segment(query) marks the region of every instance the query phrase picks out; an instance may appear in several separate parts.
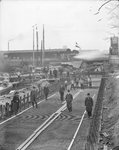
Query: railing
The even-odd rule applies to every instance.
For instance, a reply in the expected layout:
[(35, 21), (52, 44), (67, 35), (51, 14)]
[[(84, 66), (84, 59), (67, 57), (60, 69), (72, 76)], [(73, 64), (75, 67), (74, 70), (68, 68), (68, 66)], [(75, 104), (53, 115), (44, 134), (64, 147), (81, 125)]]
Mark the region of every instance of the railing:
[[(4, 120), (12, 116), (13, 114), (14, 116), (14, 112), (12, 112), (12, 109), (11, 104), (7, 103), (4, 105), (0, 105), (0, 121), (3, 120)], [(27, 93), (29, 94), (23, 96), (23, 97), (24, 98), (20, 97), (19, 109), (19, 113), (20, 112), (30, 107), (31, 105), (31, 94)], [(50, 93), (48, 94), (51, 94), (59, 90), (60, 84), (65, 80), (63, 80), (55, 82), (49, 86)], [(44, 94), (42, 86), (41, 88), (40, 86), (37, 92), (37, 102), (41, 101), (44, 97)]]
[(97, 99), (94, 110), (93, 114), (92, 119), (89, 130), (86, 143), (85, 148), (85, 150), (97, 150), (98, 148), (99, 137), (99, 133), (101, 125), (101, 121), (102, 107), (103, 97), (104, 93), (105, 85), (106, 78), (103, 78), (102, 77), (101, 82), (98, 94)]

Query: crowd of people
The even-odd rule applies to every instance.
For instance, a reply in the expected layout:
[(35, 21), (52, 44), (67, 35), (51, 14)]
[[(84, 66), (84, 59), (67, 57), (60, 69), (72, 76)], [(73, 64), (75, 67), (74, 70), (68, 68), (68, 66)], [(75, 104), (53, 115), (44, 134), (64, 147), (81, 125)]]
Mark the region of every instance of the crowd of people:
[[(76, 90), (74, 89), (81, 87), (79, 88), (84, 89), (84, 81), (81, 79), (77, 78), (74, 80), (75, 79), (71, 79), (71, 81), (67, 82), (69, 81), (65, 80), (63, 85), (62, 83), (59, 89), (60, 99), (63, 103), (64, 100), (66, 100), (67, 106), (68, 111), (71, 112), (72, 112), (72, 107), (73, 95), (71, 93), (72, 90)], [(90, 98), (90, 93), (88, 93), (86, 98), (85, 100), (85, 104), (88, 117), (90, 118), (92, 115), (93, 100), (91, 96)], [(91, 87), (92, 87), (92, 83), (91, 79), (88, 79), (88, 86)], [(65, 91), (67, 91), (67, 93), (65, 97), (64, 96)]]
[[(74, 76), (70, 76), (70, 74), (71, 73), (67, 72), (67, 79), (63, 82), (61, 84), (59, 89), (60, 99), (62, 103), (65, 100), (67, 104), (67, 108), (70, 113), (72, 111), (72, 107), (73, 95), (72, 96), (71, 91), (76, 89), (77, 88), (81, 88), (82, 90), (86, 87), (85, 86), (86, 83), (89, 88), (93, 87), (92, 86), (92, 84), (91, 77), (89, 76), (86, 78), (85, 78), (81, 76), (77, 76), (74, 74), (73, 74)], [(12, 100), (11, 105), (12, 113), (13, 111), (16, 116), (17, 112), (18, 114), (20, 101), (19, 99), (18, 92), (15, 92), (14, 97), (13, 95), (13, 100)], [(86, 110), (89, 118), (92, 115), (92, 111), (91, 107), (93, 106), (93, 101), (91, 97), (90, 98), (90, 93), (88, 93), (86, 98), (85, 101)], [(37, 99), (37, 93), (35, 87), (33, 87), (33, 89), (31, 91), (31, 102), (32, 106), (38, 108)], [(47, 85), (43, 87), (44, 96), (45, 100), (48, 100), (48, 96), (50, 91), (50, 87)], [(50, 72), (49, 77), (55, 76), (53, 77), (57, 78), (58, 76), (58, 72), (55, 68), (51, 73), (51, 69)], [(66, 96), (65, 93), (65, 91), (67, 91)], [(60, 73), (61, 76), (62, 72), (62, 70)], [(91, 106), (90, 108), (87, 106)], [(64, 98), (64, 94), (65, 96)]]

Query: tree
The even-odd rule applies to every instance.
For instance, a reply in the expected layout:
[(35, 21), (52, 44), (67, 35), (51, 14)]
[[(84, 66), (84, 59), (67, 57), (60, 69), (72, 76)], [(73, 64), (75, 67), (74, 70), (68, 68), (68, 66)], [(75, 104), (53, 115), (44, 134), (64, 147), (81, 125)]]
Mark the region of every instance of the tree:
[[(98, 9), (97, 13), (96, 13), (93, 15), (98, 15), (102, 9), (105, 9), (103, 8), (107, 9), (107, 15), (108, 19), (110, 22), (110, 27), (113, 31), (112, 32), (114, 33), (108, 33), (111, 34), (115, 35), (114, 32), (114, 30), (116, 30), (118, 35), (119, 33), (119, 0), (114, 0), (116, 1), (110, 0), (108, 0), (104, 2)], [(99, 21), (103, 20), (101, 19), (99, 20), (97, 21)], [(107, 37), (106, 40), (108, 39)]]
[(114, 8), (111, 8), (108, 14), (110, 14), (109, 20), (111, 20), (112, 21), (110, 25), (110, 26), (112, 29), (116, 29), (119, 35), (119, 4), (116, 4), (112, 7)]

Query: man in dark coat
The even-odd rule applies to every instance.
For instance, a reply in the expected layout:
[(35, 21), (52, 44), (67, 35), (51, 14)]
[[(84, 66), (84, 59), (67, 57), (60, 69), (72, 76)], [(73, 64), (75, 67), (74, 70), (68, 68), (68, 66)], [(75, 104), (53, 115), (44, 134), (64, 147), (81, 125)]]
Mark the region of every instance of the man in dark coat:
[(47, 100), (49, 92), (49, 89), (47, 85), (45, 85), (44, 90), (45, 99)]
[(15, 115), (18, 113), (20, 100), (19, 99), (19, 95), (18, 94), (20, 93), (16, 92), (15, 93), (13, 97), (13, 99), (11, 103), (12, 103), (12, 109)]
[(85, 97), (85, 101), (86, 111), (89, 118), (92, 116), (92, 112), (93, 102), (92, 96), (91, 98), (90, 93), (88, 93), (86, 99)]
[(31, 92), (31, 102), (33, 107), (34, 107), (34, 103), (37, 109), (38, 108), (37, 101), (37, 93), (35, 88), (34, 86)]
[(61, 84), (59, 91), (60, 95), (60, 98), (62, 102), (64, 99), (64, 95), (65, 87)]
[(53, 70), (54, 78), (57, 78), (57, 70), (55, 69)]
[(68, 90), (68, 94), (67, 92), (65, 99), (67, 103), (67, 108), (70, 113), (72, 110), (72, 103), (73, 97), (71, 93), (70, 94), (70, 90)]

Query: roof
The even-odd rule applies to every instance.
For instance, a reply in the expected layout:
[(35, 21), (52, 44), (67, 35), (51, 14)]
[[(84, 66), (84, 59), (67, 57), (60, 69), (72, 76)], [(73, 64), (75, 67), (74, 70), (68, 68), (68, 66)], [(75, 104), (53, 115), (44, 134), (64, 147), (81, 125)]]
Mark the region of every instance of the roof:
[[(1, 51), (4, 53), (30, 53), (31, 52), (32, 54), (33, 50), (11, 50), (9, 51)], [(60, 49), (46, 49), (42, 51), (49, 52), (59, 52), (57, 51), (61, 52), (62, 51), (63, 52), (67, 50), (68, 49), (62, 49), (58, 48)], [(41, 52), (41, 49), (39, 49), (38, 52)], [(37, 52), (37, 50), (34, 50), (34, 52)]]

